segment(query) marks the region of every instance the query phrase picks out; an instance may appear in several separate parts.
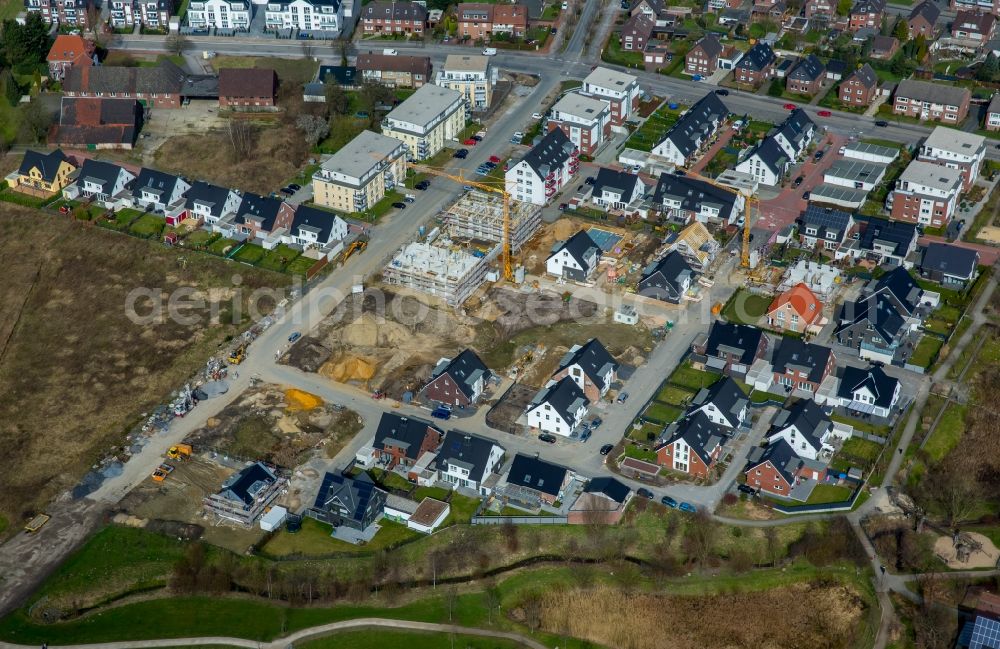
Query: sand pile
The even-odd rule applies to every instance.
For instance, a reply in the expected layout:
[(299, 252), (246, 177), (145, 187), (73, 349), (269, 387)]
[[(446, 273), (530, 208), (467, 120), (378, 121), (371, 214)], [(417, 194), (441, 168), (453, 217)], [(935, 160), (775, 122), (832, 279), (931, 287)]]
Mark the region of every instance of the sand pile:
[(338, 382), (359, 381), (367, 382), (375, 375), (376, 369), (372, 363), (364, 358), (353, 356), (348, 356), (338, 361), (328, 361), (319, 370), (319, 374)]
[(286, 389), (284, 393), (287, 405), (288, 412), (310, 411), (322, 406), (324, 402), (320, 397), (298, 389), (291, 388)]

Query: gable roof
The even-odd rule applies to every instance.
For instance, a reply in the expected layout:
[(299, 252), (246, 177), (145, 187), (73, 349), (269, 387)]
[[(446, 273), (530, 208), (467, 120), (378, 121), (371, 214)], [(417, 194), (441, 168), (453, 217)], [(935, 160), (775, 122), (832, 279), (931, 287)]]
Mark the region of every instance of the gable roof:
[(630, 491), (629, 487), (616, 479), (612, 477), (597, 477), (590, 480), (584, 490), (585, 493), (601, 494), (620, 504), (625, 502)]
[(58, 34), (48, 53), (46, 60), (51, 63), (68, 61), (73, 65), (92, 65), (95, 48), (94, 42), (86, 39), (79, 35)]
[(601, 248), (595, 243), (586, 230), (581, 229), (568, 239), (557, 243), (553, 246), (550, 258), (564, 250), (566, 250), (580, 266), (584, 271), (588, 272), (593, 269), (589, 267), (587, 259), (590, 254), (596, 253), (596, 260), (600, 260)]
[(219, 492), (226, 499), (239, 501), (247, 505), (253, 503), (258, 493), (277, 481), (277, 476), (273, 471), (261, 462), (256, 462), (231, 475), (223, 484)]
[(837, 329), (840, 331), (858, 323), (867, 322), (887, 341), (893, 341), (903, 327), (904, 323), (903, 317), (885, 293), (878, 293), (852, 302), (845, 302), (841, 309), (840, 319), (843, 324)]
[(429, 422), (416, 418), (406, 417), (392, 412), (383, 412), (374, 436), (373, 447), (380, 450), (385, 448), (386, 443), (404, 450), (405, 456), (414, 461), (419, 459), (420, 452), (429, 428), (440, 436), (444, 436), (444, 432)]
[(87, 180), (99, 183), (105, 193), (110, 191), (123, 170), (122, 167), (112, 163), (93, 159), (85, 159), (77, 179), (82, 180)]
[(828, 232), (835, 232), (838, 239), (842, 239), (849, 228), (854, 215), (849, 212), (813, 204), (809, 204), (800, 217), (803, 226), (815, 226), (817, 230), (816, 237), (825, 238)]
[(312, 231), (316, 233), (318, 242), (325, 243), (330, 240), (333, 227), (337, 222), (344, 220), (337, 215), (321, 209), (301, 204), (296, 207), (290, 230), (295, 234), (301, 228)]
[(821, 407), (810, 399), (804, 399), (797, 402), (788, 409), (782, 409), (775, 418), (768, 436), (770, 437), (790, 427), (794, 426), (799, 433), (808, 440), (811, 445), (817, 450), (822, 448), (822, 437), (829, 431), (832, 422)]
[(918, 235), (916, 224), (900, 221), (869, 217), (866, 221), (862, 221), (864, 228), (859, 240), (859, 247), (863, 250), (873, 250), (876, 243), (883, 245), (891, 245), (893, 249), (892, 254), (898, 256), (905, 256), (910, 246)]
[(659, 177), (652, 201), (661, 206), (666, 198), (680, 201), (682, 210), (698, 212), (703, 205), (717, 207), (722, 215), (732, 210), (736, 201), (736, 194), (725, 190), (709, 182), (691, 176), (662, 172)]
[(970, 89), (943, 85), (915, 79), (903, 79), (897, 86), (895, 96), (947, 105), (960, 106), (971, 97)]
[(909, 313), (913, 312), (918, 306), (922, 290), (912, 276), (902, 266), (897, 266), (877, 280), (872, 293), (876, 294), (885, 291), (889, 291), (902, 303)]
[(739, 69), (754, 71), (762, 71), (775, 62), (776, 57), (771, 47), (767, 43), (759, 42), (746, 52), (737, 65)]
[(708, 139), (717, 127), (731, 113), (719, 96), (713, 92), (709, 92), (684, 113), (666, 133), (660, 143), (669, 139), (686, 159), (695, 153), (701, 143)]
[(67, 73), (63, 85), (64, 92), (91, 94), (129, 93), (134, 94), (180, 94), (189, 75), (167, 59), (162, 59), (156, 67), (83, 66), (74, 66)]
[(358, 69), (356, 66), (324, 65), (319, 68), (317, 75), (317, 79), (321, 84), (329, 82), (348, 87), (357, 85), (361, 82), (358, 78)]
[[(783, 135), (783, 137), (795, 147), (797, 153), (801, 153), (812, 132), (815, 131), (816, 125), (802, 108), (795, 108), (778, 128), (777, 133)], [(822, 68), (820, 68), (820, 75), (822, 72)]]
[(593, 188), (593, 195), (598, 196), (606, 189), (610, 191), (619, 192), (623, 198), (631, 196), (640, 180), (637, 175), (604, 167), (601, 167), (596, 178)]
[(691, 50), (698, 48), (702, 50), (709, 60), (714, 60), (723, 52), (723, 46), (717, 35), (713, 33), (709, 33), (696, 42), (691, 48)]
[(324, 477), (315, 501), (315, 508), (326, 511), (333, 510), (340, 512), (341, 506), (348, 512), (347, 517), (354, 521), (359, 522), (363, 521), (373, 496), (378, 493), (387, 493), (375, 486), (368, 474), (363, 472), (353, 478), (327, 472)]
[(478, 481), (482, 478), (486, 470), (490, 454), (494, 446), (498, 446), (494, 441), (456, 429), (452, 429), (446, 433), (445, 437), (438, 453), (438, 467), (446, 470), (449, 463), (465, 468), (469, 471), (470, 477)]
[(666, 283), (678, 293), (680, 292), (680, 280), (685, 274), (692, 275), (694, 271), (681, 254), (676, 251), (671, 251), (660, 260), (649, 265), (644, 272), (640, 282), (644, 282), (656, 274), (660, 274)]
[(401, 20), (418, 21), (422, 22), (426, 21), (427, 15), (426, 7), (416, 2), (394, 1), (388, 1), (377, 0), (366, 5), (362, 9), (362, 18), (366, 19)]
[(899, 46), (899, 40), (892, 36), (886, 36), (878, 34), (872, 38), (872, 52), (879, 54), (886, 54), (893, 51)]
[(430, 57), (426, 56), (389, 55), (370, 53), (358, 54), (356, 61), (356, 68), (360, 71), (383, 71), (402, 72), (411, 74), (422, 75), (426, 78), (430, 76), (432, 68)]
[(550, 384), (538, 391), (528, 407), (532, 410), (541, 405), (547, 403), (567, 423), (574, 427), (578, 422), (576, 418), (576, 412), (579, 408), (588, 406), (590, 402), (583, 392), (571, 377), (567, 376)]
[(808, 378), (811, 382), (819, 383), (823, 377), (824, 371), (832, 353), (830, 349), (813, 343), (807, 343), (798, 338), (790, 337), (783, 337), (774, 355), (773, 366), (776, 373), (784, 374), (791, 368), (803, 368), (808, 370)]
[(988, 35), (995, 29), (996, 18), (993, 14), (977, 10), (966, 9), (962, 9), (957, 12), (956, 17), (952, 24), (952, 30), (967, 29), (981, 34)]
[(528, 21), (528, 6), (520, 4), (495, 4), (493, 10), (493, 20), (494, 24), (503, 25), (526, 26)]
[(522, 159), (543, 181), (550, 173), (561, 168), (577, 148), (561, 129), (555, 129), (548, 132)]
[(978, 260), (978, 254), (975, 250), (948, 244), (934, 242), (928, 244), (923, 253), (921, 260), (921, 269), (925, 271), (934, 271), (949, 275), (965, 278), (970, 277), (974, 274)]
[(33, 168), (37, 168), (43, 180), (47, 182), (53, 181), (59, 169), (63, 162), (70, 163), (69, 159), (60, 148), (49, 152), (42, 152), (29, 149), (25, 151), (21, 164), (18, 171), (18, 175), (27, 176)]
[(242, 200), (236, 212), (236, 222), (241, 224), (250, 221), (256, 222), (258, 228), (268, 232), (272, 231), (279, 212), (284, 202), (279, 199), (268, 196), (262, 196), (251, 192), (247, 192), (242, 195)]
[(932, 28), (935, 25), (940, 15), (940, 10), (935, 3), (930, 0), (925, 0), (914, 7), (909, 16), (908, 21), (912, 21), (919, 17), (927, 21)]
[(851, 398), (855, 391), (866, 387), (875, 399), (875, 405), (885, 408), (890, 407), (899, 380), (888, 376), (879, 366), (872, 366), (868, 368), (861, 368), (849, 366), (844, 369), (838, 390), (838, 396), (842, 398)]
[(784, 166), (789, 160), (788, 156), (780, 145), (773, 136), (768, 136), (763, 139), (752, 149), (747, 158), (755, 156), (776, 175), (780, 176), (784, 170)]
[(617, 371), (619, 365), (598, 338), (593, 338), (581, 346), (576, 346), (564, 355), (559, 363), (558, 372), (572, 365), (579, 365), (583, 372), (591, 379), (595, 386), (602, 390), (606, 387), (604, 383), (604, 377), (609, 370)]
[(219, 71), (219, 97), (245, 97), (249, 98), (262, 97), (274, 97), (277, 87), (277, 77), (274, 69), (264, 68), (224, 68)]
[(850, 12), (852, 15), (859, 14), (875, 14), (882, 13), (885, 8), (886, 0), (856, 0)]
[(133, 186), (132, 195), (137, 198), (141, 197), (144, 189), (148, 193), (154, 193), (164, 202), (169, 199), (177, 184), (181, 179), (179, 176), (153, 169), (145, 167), (141, 169)]
[(726, 436), (724, 429), (710, 420), (704, 413), (699, 411), (678, 421), (671, 423), (664, 431), (662, 441), (653, 449), (657, 451), (681, 439), (700, 457), (705, 464), (710, 466), (712, 462), (711, 452), (722, 443)]
[(186, 198), (185, 205), (188, 209), (194, 208), (195, 203), (205, 204), (210, 206), (210, 211), (213, 216), (221, 216), (223, 208), (232, 190), (207, 183), (203, 181), (195, 181), (185, 194)]
[(648, 40), (654, 30), (655, 26), (654, 20), (644, 13), (638, 12), (626, 21), (621, 30), (622, 37), (631, 36), (639, 40)]
[(811, 82), (816, 80), (823, 76), (825, 69), (821, 60), (812, 53), (799, 62), (789, 75), (792, 79)]
[(507, 475), (507, 483), (535, 490), (555, 497), (559, 494), (568, 472), (566, 468), (543, 460), (518, 453), (514, 457)]
[(850, 73), (844, 81), (855, 80), (857, 81), (866, 88), (875, 88), (878, 84), (878, 78), (873, 68), (866, 62), (862, 67), (856, 69)]
[(488, 378), (490, 373), (488, 368), (475, 352), (467, 348), (452, 359), (440, 362), (432, 372), (431, 381), (446, 373), (450, 376), (465, 396), (471, 399), (474, 394), (474, 385), (479, 380)]
[(700, 389), (691, 402), (691, 410), (711, 403), (721, 412), (726, 415), (727, 419), (739, 421), (740, 415), (749, 401), (740, 386), (730, 377), (726, 376), (709, 387)]
[(459, 3), (456, 8), (456, 14), (457, 18), (460, 22), (467, 21), (475, 21), (492, 22), (493, 16), (494, 5), (487, 3)]
[(63, 144), (107, 144), (130, 145), (135, 143), (142, 121), (142, 106), (134, 99), (95, 97), (63, 97), (61, 101), (60, 120), (51, 137), (53, 141)]
[(748, 366), (753, 363), (764, 332), (757, 327), (733, 322), (716, 321), (712, 325), (706, 343), (706, 355), (718, 357), (720, 352), (740, 354), (739, 363)]
[(795, 473), (803, 463), (791, 446), (783, 438), (769, 444), (765, 448), (757, 447), (753, 449), (743, 470), (746, 473), (753, 470), (757, 467), (769, 462), (790, 486), (795, 484)]
[(812, 323), (822, 315), (822, 304), (816, 296), (803, 281), (777, 296), (768, 308), (767, 313), (772, 313), (789, 303), (793, 309), (807, 325)]

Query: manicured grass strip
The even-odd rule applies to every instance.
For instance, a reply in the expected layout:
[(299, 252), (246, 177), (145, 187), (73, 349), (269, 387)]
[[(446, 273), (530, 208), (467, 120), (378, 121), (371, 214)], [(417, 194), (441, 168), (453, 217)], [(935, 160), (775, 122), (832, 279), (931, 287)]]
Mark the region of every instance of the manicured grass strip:
[(681, 408), (666, 404), (657, 402), (652, 402), (643, 413), (643, 417), (665, 424), (675, 421), (683, 412)]
[(684, 363), (675, 370), (668, 379), (670, 383), (696, 391), (704, 387), (708, 387), (712, 385), (720, 379), (722, 375), (694, 369), (688, 363)]
[(891, 431), (890, 427), (886, 425), (878, 425), (868, 422), (844, 416), (834, 413), (829, 417), (834, 421), (850, 425), (856, 430), (862, 431), (883, 437), (887, 437)]
[(864, 460), (870, 461), (875, 459), (881, 451), (882, 446), (874, 441), (864, 439), (857, 437), (846, 439), (841, 449), (841, 453)]
[(929, 368), (937, 359), (939, 351), (943, 345), (943, 341), (936, 336), (924, 335), (920, 340), (909, 359), (910, 364), (925, 368)]
[(664, 386), (656, 396), (656, 401), (669, 404), (680, 406), (684, 405), (694, 397), (695, 391), (669, 384)]
[(814, 488), (806, 504), (824, 504), (840, 502), (848, 500), (853, 492), (851, 488), (845, 486), (820, 484)]

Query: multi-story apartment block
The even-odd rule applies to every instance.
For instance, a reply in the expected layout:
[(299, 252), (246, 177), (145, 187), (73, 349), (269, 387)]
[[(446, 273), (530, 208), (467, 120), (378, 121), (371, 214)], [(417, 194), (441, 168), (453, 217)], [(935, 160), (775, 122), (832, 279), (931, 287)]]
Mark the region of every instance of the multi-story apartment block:
[(568, 93), (552, 108), (548, 123), (548, 130), (561, 129), (582, 154), (591, 155), (611, 137), (611, 110), (609, 102), (575, 93)]
[(89, 10), (93, 7), (93, 3), (88, 0), (23, 0), (26, 11), (40, 14), (45, 22), (51, 24), (67, 25), (87, 28), (91, 27), (90, 23)]
[(369, 131), (365, 130), (321, 165), (320, 169), (313, 175), (313, 191), (316, 204), (348, 213), (363, 212), (372, 207), (406, 177), (406, 146), (399, 140)]
[(967, 117), (972, 94), (969, 89), (949, 86), (911, 79), (907, 79), (900, 82), (896, 90), (893, 107), (893, 113), (914, 117), (921, 120), (935, 120), (947, 124), (959, 124)]
[(168, 30), (170, 16), (173, 10), (173, 0), (112, 0), (110, 4), (109, 23), (116, 28), (127, 28), (139, 24), (149, 29), (158, 30)]
[(378, 0), (363, 6), (361, 13), (361, 24), (365, 34), (407, 34), (422, 35), (427, 19), (427, 11), (426, 7), (415, 2), (399, 2)]
[(456, 139), (466, 125), (465, 97), (457, 91), (431, 84), (425, 84), (387, 115), (382, 124), (382, 134), (401, 140), (408, 148), (408, 157), (415, 160), (422, 160), (433, 156), (444, 147), (446, 141)]
[(491, 103), (494, 86), (497, 80), (498, 70), (492, 66), (489, 57), (478, 55), (448, 55), (442, 69), (438, 71), (435, 81), (436, 85), (460, 92), (465, 98), (472, 111), (483, 111), (488, 109)]
[(945, 227), (954, 214), (962, 187), (963, 173), (959, 170), (917, 160), (910, 163), (898, 180), (894, 190), (888, 194), (887, 207), (894, 219), (933, 227)]
[(543, 206), (569, 182), (576, 173), (579, 166), (579, 153), (577, 148), (560, 128), (551, 131), (519, 161), (512, 165), (505, 175), (506, 190), (517, 200)]
[(311, 32), (324, 32), (332, 34), (338, 33), (343, 28), (343, 16), (341, 0), (278, 0), (267, 3), (265, 13), (265, 24), (267, 30), (277, 30), (290, 29)]
[(938, 126), (920, 147), (917, 159), (960, 170), (963, 176), (963, 191), (969, 191), (980, 173), (986, 154), (985, 137), (959, 130)]
[(356, 68), (365, 80), (395, 87), (412, 87), (417, 88), (431, 81), (432, 66), (430, 57), (424, 56), (389, 55), (368, 53), (357, 55)]
[(251, 4), (246, 0), (193, 0), (189, 3), (188, 12), (188, 25), (195, 29), (217, 29), (239, 31), (248, 31), (252, 16)]
[(603, 100), (610, 104), (610, 114), (611, 124), (617, 126), (621, 125), (638, 109), (641, 92), (637, 77), (603, 67), (597, 67), (586, 77), (580, 90), (581, 94)]

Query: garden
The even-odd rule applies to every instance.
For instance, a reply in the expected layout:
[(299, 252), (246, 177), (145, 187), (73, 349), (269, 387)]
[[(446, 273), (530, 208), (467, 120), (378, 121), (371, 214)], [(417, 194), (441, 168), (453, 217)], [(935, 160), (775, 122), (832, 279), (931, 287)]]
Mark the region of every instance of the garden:
[(743, 289), (736, 291), (721, 311), (721, 315), (729, 322), (751, 325), (756, 325), (765, 314), (772, 301), (770, 297), (749, 292)]
[(676, 108), (670, 108), (669, 104), (665, 103), (650, 116), (627, 140), (625, 147), (648, 152), (661, 141), (663, 137), (676, 122), (679, 116), (688, 107), (675, 104)]

